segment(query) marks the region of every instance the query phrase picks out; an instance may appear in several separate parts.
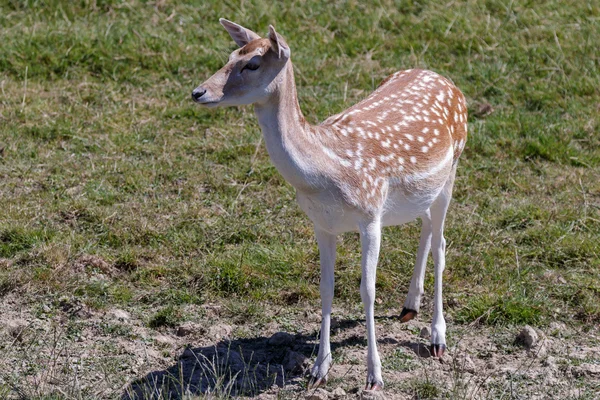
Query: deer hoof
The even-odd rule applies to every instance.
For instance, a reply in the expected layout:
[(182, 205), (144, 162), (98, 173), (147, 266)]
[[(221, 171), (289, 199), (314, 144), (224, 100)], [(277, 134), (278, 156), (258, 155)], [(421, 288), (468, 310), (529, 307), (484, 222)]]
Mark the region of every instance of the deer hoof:
[(325, 386), (327, 382), (327, 378), (325, 377), (320, 378), (310, 377), (307, 387), (308, 390), (311, 390), (319, 388)]
[(417, 311), (403, 307), (403, 308), (400, 315), (400, 321), (403, 323), (407, 322), (415, 318), (418, 313)]
[(433, 357), (439, 358), (443, 357), (444, 354), (446, 349), (446, 345), (444, 344), (431, 344), (430, 349), (430, 355)]
[(371, 391), (380, 391), (382, 390), (384, 386), (383, 382), (367, 382), (367, 383), (364, 390)]

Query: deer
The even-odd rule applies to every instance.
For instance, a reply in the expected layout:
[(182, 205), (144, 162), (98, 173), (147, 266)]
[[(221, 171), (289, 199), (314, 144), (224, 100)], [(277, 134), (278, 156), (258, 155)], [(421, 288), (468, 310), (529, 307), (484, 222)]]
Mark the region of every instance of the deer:
[(238, 24), (222, 18), (220, 23), (239, 47), (231, 53), (225, 65), (192, 91), (192, 100), (204, 107), (253, 105), (269, 156), (278, 171), (295, 189), (298, 204), (313, 223), (320, 261), (321, 327), (318, 352), (314, 365), (309, 372), (309, 388), (325, 385), (332, 362), (330, 334), (337, 235), (348, 232), (359, 232), (361, 247), (361, 274), (360, 292), (366, 319), (367, 353), (367, 374), (365, 390), (383, 390), (382, 368), (377, 346), (374, 312), (376, 274), (383, 227), (404, 224), (420, 218), (422, 222), (419, 246), (407, 296), (399, 317), (403, 323), (415, 318), (420, 310), (428, 253), (432, 254), (434, 269), (433, 314), (429, 347), (431, 356), (441, 358), (446, 350), (446, 324), (443, 313), (442, 276), (445, 266), (444, 223), (452, 195), (458, 161), (466, 143), (468, 129), (466, 100), (462, 92), (448, 79), (428, 70), (411, 69), (398, 71), (388, 77), (365, 99), (316, 125), (306, 122), (299, 105), (289, 44), (270, 24), (266, 38)]

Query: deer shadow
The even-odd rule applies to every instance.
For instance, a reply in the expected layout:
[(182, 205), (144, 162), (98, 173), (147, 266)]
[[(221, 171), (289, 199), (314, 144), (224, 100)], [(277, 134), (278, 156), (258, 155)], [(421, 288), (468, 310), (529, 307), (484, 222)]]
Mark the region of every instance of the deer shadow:
[(189, 395), (213, 394), (217, 397), (256, 396), (275, 385), (282, 387), (287, 383), (303, 379), (309, 365), (309, 360), (316, 352), (318, 345), (315, 335), (289, 334), (282, 331), (272, 336), (218, 341), (215, 345), (185, 349), (175, 364), (166, 369), (152, 372), (143, 377), (132, 382), (126, 387), (121, 397), (122, 400), (145, 399), (179, 399)]
[[(213, 345), (193, 348), (187, 346), (175, 364), (163, 370), (153, 371), (127, 385), (122, 393), (121, 400), (137, 400), (180, 399), (186, 396), (211, 394), (217, 397), (256, 396), (270, 389), (275, 385), (280, 387), (305, 381), (311, 365), (310, 361), (318, 352), (318, 332), (308, 335), (279, 332), (270, 337), (243, 338), (230, 340), (224, 339)], [(331, 343), (332, 352), (341, 347), (366, 346), (366, 338), (362, 335), (353, 335)], [(394, 339), (383, 338), (380, 343), (395, 344), (412, 349), (418, 356), (427, 357), (418, 343), (406, 342), (400, 343)], [(365, 321), (360, 319), (339, 320), (332, 333), (354, 328)]]

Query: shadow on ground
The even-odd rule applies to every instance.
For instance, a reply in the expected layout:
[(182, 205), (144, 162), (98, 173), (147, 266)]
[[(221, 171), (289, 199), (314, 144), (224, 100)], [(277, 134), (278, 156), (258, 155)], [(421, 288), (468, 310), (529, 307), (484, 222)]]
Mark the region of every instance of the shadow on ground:
[[(288, 384), (303, 382), (310, 367), (310, 361), (318, 351), (318, 335), (289, 334), (285, 332), (279, 332), (271, 336), (245, 339), (223, 340), (212, 346), (185, 349), (175, 365), (163, 370), (152, 372), (128, 385), (121, 396), (122, 400), (137, 400), (180, 399), (186, 395), (212, 394), (218, 397), (241, 396), (256, 396), (270, 389), (275, 385), (281, 387)], [(352, 335), (339, 341), (331, 341), (332, 352), (341, 347), (366, 346), (366, 338), (362, 335)], [(334, 335), (338, 332), (351, 329), (364, 324), (364, 320), (356, 319), (338, 320), (332, 330)], [(428, 357), (417, 343), (406, 342), (400, 343), (392, 338), (386, 338), (379, 341), (403, 346), (411, 349), (420, 357)]]
[(154, 371), (128, 385), (123, 394), (121, 399), (179, 399), (185, 395), (213, 394), (217, 396), (255, 396), (276, 385), (280, 387), (296, 379), (302, 379), (309, 366), (309, 358), (319, 349), (315, 335), (293, 335), (283, 332), (279, 332), (269, 338), (263, 337), (246, 339), (224, 340), (212, 346), (185, 349), (176, 364), (164, 370)]

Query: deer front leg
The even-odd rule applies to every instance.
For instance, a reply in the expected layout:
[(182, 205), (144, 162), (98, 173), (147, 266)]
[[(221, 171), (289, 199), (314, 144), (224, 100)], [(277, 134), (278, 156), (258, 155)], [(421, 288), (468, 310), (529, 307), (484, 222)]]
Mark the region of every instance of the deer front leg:
[(309, 383), (309, 387), (317, 387), (325, 384), (327, 380), (327, 374), (330, 368), (332, 359), (330, 345), (330, 331), (331, 311), (334, 292), (334, 269), (336, 254), (336, 235), (331, 234), (315, 227), (315, 233), (318, 244), (320, 255), (321, 272), (320, 289), (322, 308), (322, 318), (319, 349), (316, 361), (311, 371), (311, 378)]
[(376, 269), (379, 255), (381, 236), (381, 225), (380, 218), (377, 217), (369, 221), (359, 224), (362, 249), (362, 275), (360, 291), (365, 310), (367, 331), (367, 342), (368, 346), (367, 355), (367, 364), (368, 368), (366, 385), (365, 390), (378, 390), (382, 389), (384, 385), (381, 372), (381, 363), (377, 348), (377, 344), (375, 328), (374, 313)]

